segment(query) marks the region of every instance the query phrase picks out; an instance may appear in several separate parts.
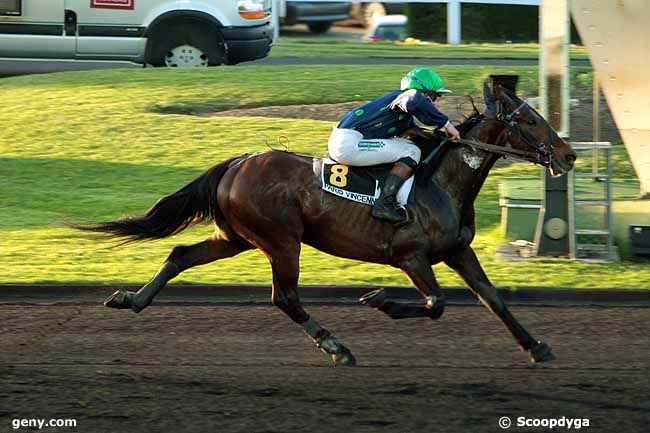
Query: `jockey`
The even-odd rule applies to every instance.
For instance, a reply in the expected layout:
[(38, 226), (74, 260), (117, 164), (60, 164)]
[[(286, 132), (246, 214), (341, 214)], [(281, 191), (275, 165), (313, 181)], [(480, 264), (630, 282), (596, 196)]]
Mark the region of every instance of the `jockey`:
[(404, 181), (410, 177), (420, 160), (421, 151), (412, 141), (396, 137), (414, 126), (429, 128), (444, 128), (445, 132), (454, 140), (460, 137), (459, 133), (446, 116), (437, 109), (436, 105), (441, 95), (452, 91), (445, 89), (441, 77), (435, 72), (426, 68), (415, 68), (401, 79), (400, 91), (394, 91), (367, 103), (347, 113), (334, 129), (329, 139), (328, 148), (330, 157), (340, 163), (353, 166), (366, 166), (389, 163), (395, 163), (385, 181), (381, 193), (372, 210), (373, 217), (387, 220), (393, 223), (399, 223), (406, 220), (406, 212), (398, 205), (396, 196)]

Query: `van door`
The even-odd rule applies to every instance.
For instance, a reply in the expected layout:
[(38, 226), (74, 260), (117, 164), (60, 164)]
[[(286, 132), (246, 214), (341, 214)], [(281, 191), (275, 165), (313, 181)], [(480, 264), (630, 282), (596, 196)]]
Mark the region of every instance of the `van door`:
[(133, 60), (143, 55), (146, 42), (144, 38), (143, 16), (146, 9), (151, 7), (156, 2), (149, 0), (65, 0), (65, 8), (75, 13), (77, 24), (76, 58), (115, 59)]
[(0, 57), (47, 58), (73, 58), (75, 48), (75, 37), (74, 32), (66, 35), (64, 22), (65, 16), (64, 0), (1, 0), (0, 5)]

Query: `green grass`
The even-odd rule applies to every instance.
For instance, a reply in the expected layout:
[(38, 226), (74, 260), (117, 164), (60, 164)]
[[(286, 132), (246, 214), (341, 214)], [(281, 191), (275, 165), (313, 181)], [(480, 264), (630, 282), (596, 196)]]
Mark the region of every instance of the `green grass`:
[[(307, 39), (294, 39), (282, 38), (273, 48), (270, 57), (327, 58), (353, 58), (358, 59), (367, 58), (450, 59), (537, 59), (539, 55), (539, 44), (464, 44), (456, 46), (434, 43), (423, 45), (410, 45), (385, 42), (368, 43), (353, 41), (319, 41)], [(572, 45), (570, 49), (570, 55), (572, 59), (589, 59), (586, 50), (583, 46)]]
[[(280, 135), (289, 137), (291, 150), (323, 156), (332, 122), (287, 119), (207, 117), (163, 113), (190, 113), (231, 107), (353, 101), (369, 99), (393, 88), (408, 67), (394, 66), (245, 67), (198, 70), (129, 70), (78, 72), (13, 78), (0, 80), (4, 123), (0, 133), (0, 260), (3, 264), (2, 283), (69, 282), (139, 283), (149, 279), (174, 245), (199, 242), (212, 231), (209, 226), (198, 226), (175, 237), (158, 242), (121, 247), (85, 239), (62, 225), (66, 221), (114, 219), (126, 214), (140, 214), (159, 198), (176, 190), (210, 166), (233, 155), (263, 150)], [(650, 287), (649, 267), (632, 263), (592, 266), (561, 260), (546, 259), (522, 263), (499, 263), (494, 256), (499, 237), (498, 181), (506, 177), (530, 175), (539, 170), (527, 163), (494, 170), (477, 201), (479, 232), (474, 245), (494, 283), (500, 286)], [(401, 272), (387, 267), (340, 259), (304, 247), (301, 284), (408, 284)], [(256, 251), (188, 271), (178, 278), (178, 282), (238, 283), (270, 283), (270, 270), (266, 258)], [(440, 67), (440, 72), (458, 93), (477, 93), (481, 79), (491, 72), (521, 73), (524, 93), (534, 94), (537, 84), (537, 68)], [(442, 285), (461, 285), (460, 280), (442, 266), (436, 267)]]

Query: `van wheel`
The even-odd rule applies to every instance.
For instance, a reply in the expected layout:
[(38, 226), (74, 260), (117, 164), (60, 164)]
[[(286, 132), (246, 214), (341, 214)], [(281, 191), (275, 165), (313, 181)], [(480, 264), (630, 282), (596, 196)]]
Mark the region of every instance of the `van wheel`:
[(308, 23), (307, 25), (311, 33), (318, 34), (322, 34), (327, 32), (331, 27), (333, 23), (334, 22), (316, 22), (312, 23)]
[(205, 25), (185, 23), (164, 28), (154, 33), (151, 38), (148, 63), (156, 67), (205, 67), (211, 65), (219, 65), (226, 62), (225, 47), (222, 39), (216, 30)]

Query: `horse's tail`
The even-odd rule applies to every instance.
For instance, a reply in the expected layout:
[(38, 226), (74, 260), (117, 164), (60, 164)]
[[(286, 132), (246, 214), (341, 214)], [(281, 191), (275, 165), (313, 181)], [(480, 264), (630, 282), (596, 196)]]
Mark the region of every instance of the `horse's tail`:
[(190, 226), (211, 219), (221, 226), (225, 225), (225, 220), (216, 198), (217, 188), (221, 180), (233, 161), (241, 157), (237, 157), (223, 162), (211, 168), (179, 190), (157, 201), (142, 217), (128, 217), (117, 220), (87, 225), (73, 225), (73, 227), (82, 230), (102, 233), (109, 238), (120, 238), (125, 239), (125, 243), (165, 238), (178, 233)]

